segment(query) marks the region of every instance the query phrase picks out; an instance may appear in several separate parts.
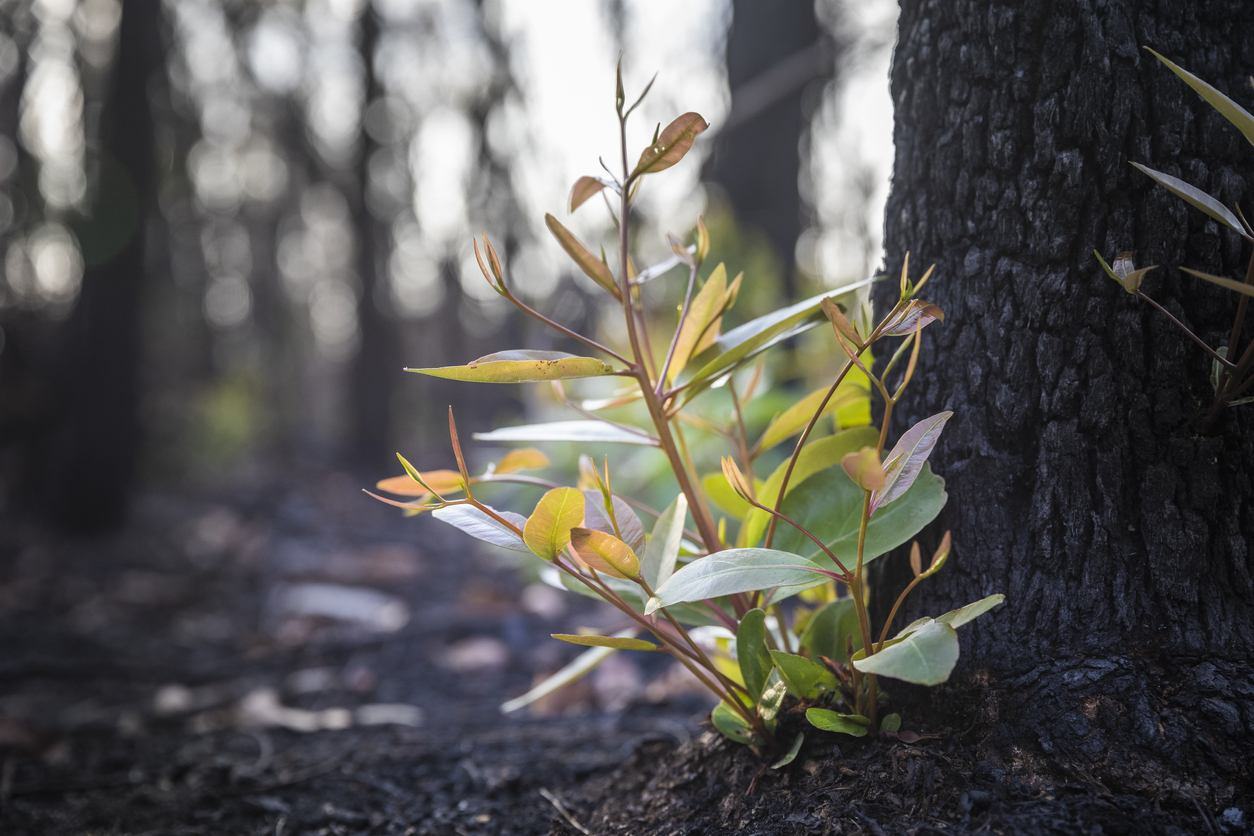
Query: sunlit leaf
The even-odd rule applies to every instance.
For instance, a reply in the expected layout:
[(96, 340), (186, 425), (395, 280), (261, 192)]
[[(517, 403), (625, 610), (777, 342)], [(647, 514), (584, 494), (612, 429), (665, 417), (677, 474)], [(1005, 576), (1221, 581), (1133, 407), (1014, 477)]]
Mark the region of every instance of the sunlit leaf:
[(1249, 296), (1254, 296), (1254, 285), (1247, 284), (1240, 282), (1231, 279), (1197, 271), (1188, 268), (1180, 267), (1182, 271), (1227, 289)]
[(869, 721), (859, 715), (843, 715), (831, 710), (818, 708), (809, 708), (806, 713), (806, 717), (810, 724), (822, 730), (846, 734), (856, 737), (861, 737), (867, 734)]
[(946, 624), (956, 629), (972, 621), (981, 615), (1004, 602), (1005, 596), (999, 593), (987, 597), (958, 609), (937, 617), (935, 621)]
[(761, 608), (750, 609), (742, 618), (736, 632), (736, 653), (739, 667), (745, 687), (755, 702), (760, 700), (773, 667), (766, 642), (765, 613)]
[[(431, 513), (434, 518), (453, 526), (477, 539), (518, 552), (530, 553), (530, 550), (516, 532), (478, 508), (470, 505), (454, 505), (436, 509)], [(495, 513), (519, 529), (523, 529), (527, 519), (515, 513), (493, 509)]]
[(959, 656), (959, 645), (956, 631), (948, 624), (937, 621), (931, 621), (890, 646), (886, 644), (882, 651), (863, 659), (856, 659), (851, 663), (859, 672), (892, 678), (923, 685), (937, 685), (947, 680)]
[(407, 371), (440, 378), (469, 382), (494, 383), (511, 383), (585, 378), (616, 373), (614, 368), (594, 358), (581, 357), (560, 352), (521, 350), (515, 350), (488, 355), (463, 366), (417, 369), (405, 369)]
[(639, 561), (630, 547), (612, 534), (585, 528), (575, 527), (569, 531), (569, 539), (570, 548), (583, 563), (602, 574), (625, 579), (637, 577), (639, 573)]
[(585, 516), (582, 527), (591, 529), (618, 536), (634, 551), (638, 552), (644, 549), (646, 541), (644, 527), (637, 514), (621, 497), (614, 495), (612, 499), (615, 517), (618, 523), (618, 534), (604, 509), (604, 500), (600, 491), (584, 490), (585, 502)]
[(1234, 230), (1247, 239), (1253, 240), (1241, 225), (1237, 217), (1215, 198), (1191, 185), (1170, 175), (1152, 169), (1133, 161), (1132, 165), (1179, 197), (1216, 220)]
[(885, 481), (883, 487), (873, 492), (871, 500), (871, 513), (889, 504), (906, 493), (920, 473), (927, 459), (935, 445), (946, 422), (954, 413), (946, 411), (918, 422), (903, 434), (888, 455), (884, 465)]
[[(378, 482), (376, 486), (379, 490), (402, 496), (425, 496), (430, 494), (424, 487), (407, 475), (385, 478)], [(442, 495), (460, 492), (460, 473), (450, 470), (438, 470), (420, 473), (427, 485), (434, 490)]]
[(1212, 86), (1167, 59), (1152, 49), (1144, 47), (1190, 86), (1229, 121), (1241, 131), (1250, 143), (1254, 145), (1254, 117), (1237, 103)]
[(693, 144), (697, 136), (709, 127), (705, 120), (696, 112), (689, 112), (680, 116), (661, 131), (654, 143), (644, 150), (632, 175), (634, 177), (648, 173), (654, 173), (667, 169), (682, 160)]
[(854, 285), (827, 292), (750, 321), (722, 335), (708, 348), (691, 358), (684, 371), (675, 381), (685, 388), (676, 396), (679, 404), (685, 403), (716, 380), (779, 342), (808, 330), (820, 322), (826, 321), (821, 309), (822, 298), (841, 296), (865, 284), (870, 284), (875, 279), (868, 279)]
[[(823, 386), (810, 393), (773, 419), (761, 436), (755, 448), (759, 451), (765, 451), (801, 432), (810, 420), (831, 386)], [(823, 415), (827, 415), (864, 400), (869, 404), (869, 391), (863, 386), (846, 386), (843, 382), (823, 409)]]
[(711, 713), (711, 722), (719, 732), (732, 741), (743, 744), (750, 745), (762, 742), (755, 732), (739, 713), (725, 702), (720, 702)]
[(636, 638), (617, 636), (604, 636), (573, 634), (552, 634), (552, 638), (577, 645), (631, 650), (654, 651), (659, 649), (658, 645), (651, 642)]
[(582, 204), (605, 188), (607, 184), (596, 178), (588, 176), (581, 176), (576, 181), (571, 191), (569, 201), (569, 210), (572, 214)]
[(673, 574), (682, 541), (688, 506), (686, 496), (681, 492), (662, 513), (656, 522), (641, 558), (641, 575), (653, 589), (662, 584)]
[[(828, 546), (845, 566), (852, 569), (856, 562), (858, 538), (864, 493), (839, 468), (829, 468), (810, 477), (789, 493), (781, 509), (782, 513), (806, 528)], [(871, 519), (867, 529), (864, 561), (869, 562), (911, 539), (941, 511), (947, 498), (943, 480), (931, 473), (926, 463), (918, 478), (903, 496), (877, 512)], [(811, 541), (791, 526), (781, 522), (776, 531), (775, 548), (806, 555), (828, 569), (833, 568), (828, 559)]]
[(525, 470), (546, 468), (550, 463), (548, 457), (540, 450), (532, 448), (521, 448), (507, 453), (495, 466), (493, 473), (499, 475), (507, 474)]
[(827, 603), (812, 615), (801, 638), (800, 647), (810, 651), (812, 660), (824, 656), (841, 663), (848, 662), (845, 637), (852, 637), (854, 650), (861, 649), (862, 643), (855, 603), (852, 598), (846, 597)]
[(545, 221), (550, 231), (559, 243), (581, 270), (599, 285), (620, 300), (621, 293), (608, 266), (590, 251), (551, 214), (546, 214)]
[(709, 499), (725, 512), (738, 520), (743, 519), (747, 514), (751, 507), (730, 485), (723, 473), (709, 473), (702, 477), (701, 481), (702, 487)]
[(823, 665), (800, 656), (772, 649), (770, 656), (775, 666), (780, 672), (788, 688), (789, 692), (800, 699), (814, 699), (823, 693), (835, 690), (837, 686), (837, 681), (834, 675)]
[(686, 365), (698, 344), (707, 333), (716, 328), (713, 323), (721, 316), (727, 289), (725, 266), (721, 262), (715, 268), (703, 285), (690, 302), (688, 313), (681, 326), (669, 372), (669, 376), (672, 380)]
[(760, 697), (757, 703), (757, 710), (759, 715), (765, 723), (768, 729), (774, 730), (779, 712), (788, 693), (787, 685), (777, 669), (772, 668), (769, 672)]
[(570, 542), (572, 529), (582, 522), (584, 515), (584, 495), (575, 488), (559, 487), (546, 492), (537, 504), (532, 514), (526, 521), (523, 531), (523, 539), (528, 548), (537, 555), (551, 563)]
[[(616, 651), (614, 647), (595, 647), (581, 654), (574, 660), (524, 694), (503, 704), (500, 709), (504, 715), (520, 709), (572, 683), (593, 669)], [(618, 637), (631, 637), (638, 631), (635, 627), (614, 634)]]
[(820, 566), (798, 555), (776, 550), (758, 549), (731, 549), (709, 555), (694, 561), (679, 569), (655, 591), (655, 597), (646, 605), (646, 615), (661, 607), (679, 603), (698, 601), (743, 592), (749, 592), (781, 587), (775, 601), (825, 582), (829, 579), (818, 572)]
[[(809, 443), (802, 449), (789, 481), (786, 496), (794, 490), (813, 474), (839, 464), (845, 454), (878, 443), (878, 432), (870, 427), (856, 427)], [(758, 493), (759, 502), (769, 508), (773, 508), (789, 462), (784, 461), (768, 478)], [(756, 545), (765, 532), (771, 515), (759, 509), (752, 509), (745, 522), (746, 530), (745, 544)]]
[(507, 427), (488, 432), (475, 434), (474, 439), (488, 441), (543, 441), (608, 442), (650, 446), (658, 446), (657, 439), (643, 432), (630, 431), (616, 425), (601, 421), (589, 420), (577, 420)]

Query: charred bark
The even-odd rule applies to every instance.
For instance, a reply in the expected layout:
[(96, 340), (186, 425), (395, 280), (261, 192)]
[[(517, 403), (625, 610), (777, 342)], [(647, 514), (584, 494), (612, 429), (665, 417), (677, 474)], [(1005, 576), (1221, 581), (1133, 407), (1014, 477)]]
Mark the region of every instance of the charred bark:
[(885, 232), (891, 273), (909, 250), (916, 277), (931, 262), (938, 272), (924, 295), (944, 307), (948, 321), (930, 329), (903, 423), (949, 408), (956, 412), (932, 460), (950, 492), (941, 523), (954, 531), (955, 558), (912, 600), (904, 622), (1000, 591), (1008, 596), (1002, 611), (963, 630), (963, 656), (954, 683), (980, 684), (982, 719), (1002, 757), (1044, 756), (1040, 762), (1113, 785), (1152, 782), (1219, 802), (1252, 779), (1245, 739), (1254, 728), (1254, 591), (1250, 551), (1254, 538), (1254, 411), (1230, 408), (1207, 438), (1196, 434), (1198, 419), (1210, 404), (1209, 360), (1163, 317), (1104, 278), (1091, 253), (1133, 250), (1138, 265), (1159, 264), (1142, 288), (1215, 346), (1225, 343), (1237, 297), (1181, 274), (1176, 265), (1240, 277), (1250, 252), (1235, 235), (1188, 207), (1127, 164), (1131, 159), (1180, 177), (1231, 203), (1250, 205), (1254, 155), (1242, 136), (1145, 50), (1148, 45), (1249, 106), (1254, 65), (1254, 7), (1238, 0), (1120, 4), (1065, 0), (1043, 3), (904, 0), (891, 84), (896, 108), (896, 162)]

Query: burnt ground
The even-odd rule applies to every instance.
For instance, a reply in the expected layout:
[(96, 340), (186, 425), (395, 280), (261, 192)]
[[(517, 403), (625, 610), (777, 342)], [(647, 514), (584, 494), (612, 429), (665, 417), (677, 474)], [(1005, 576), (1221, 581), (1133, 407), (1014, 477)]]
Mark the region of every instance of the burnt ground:
[(324, 473), (285, 491), (239, 488), (221, 496), (153, 493), (140, 500), (131, 528), (118, 536), (90, 541), (61, 539), (30, 523), (0, 514), (0, 768), (0, 834), (600, 834), (1192, 834), (1250, 833), (1250, 792), (1226, 810), (1212, 810), (1148, 788), (1138, 796), (984, 761), (969, 728), (913, 728), (922, 738), (856, 740), (811, 730), (795, 763), (774, 772), (754, 752), (723, 740), (701, 726), (710, 704), (655, 656), (618, 654), (577, 686), (532, 710), (502, 717), (498, 705), (578, 653), (547, 635), (580, 626), (609, 627), (595, 603), (556, 596), (434, 520), (404, 520), (361, 497), (352, 478)]

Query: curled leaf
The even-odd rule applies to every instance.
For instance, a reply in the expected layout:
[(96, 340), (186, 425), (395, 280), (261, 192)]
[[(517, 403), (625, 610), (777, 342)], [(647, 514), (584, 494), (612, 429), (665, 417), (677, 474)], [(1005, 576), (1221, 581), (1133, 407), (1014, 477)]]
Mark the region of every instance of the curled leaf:
[(842, 468), (861, 489), (874, 491), (884, 488), (886, 477), (885, 472), (880, 462), (878, 449), (871, 447), (864, 447), (859, 451), (849, 453), (842, 457), (841, 464)]

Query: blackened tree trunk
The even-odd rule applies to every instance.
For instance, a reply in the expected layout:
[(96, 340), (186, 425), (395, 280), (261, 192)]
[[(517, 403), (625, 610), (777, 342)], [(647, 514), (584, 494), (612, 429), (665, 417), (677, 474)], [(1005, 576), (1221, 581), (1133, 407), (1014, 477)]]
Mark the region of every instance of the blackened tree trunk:
[(160, 0), (129, 0), (123, 5), (115, 67), (103, 118), (98, 170), (89, 212), (78, 230), (86, 268), (79, 297), (67, 324), (57, 371), (55, 417), (49, 434), (43, 495), (50, 517), (60, 527), (89, 533), (115, 527), (123, 520), (140, 449), (140, 309), (145, 270), (146, 226), (155, 204), (154, 136), (148, 83), (163, 61)]
[(911, 421), (948, 408), (956, 412), (932, 460), (951, 494), (942, 522), (954, 531), (955, 557), (910, 605), (905, 621), (1001, 591), (1008, 605), (966, 629), (957, 683), (989, 683), (980, 700), (992, 750), (1118, 786), (1160, 781), (1162, 788), (1222, 804), (1233, 786), (1251, 786), (1248, 736), (1254, 729), (1254, 584), (1250, 567), (1254, 532), (1254, 413), (1231, 408), (1208, 437), (1195, 430), (1212, 396), (1207, 358), (1163, 317), (1104, 278), (1092, 254), (1132, 250), (1138, 265), (1159, 264), (1143, 288), (1216, 346), (1226, 341), (1237, 297), (1178, 273), (1176, 265), (1240, 277), (1250, 248), (1128, 166), (1129, 159), (1175, 174), (1250, 212), (1254, 154), (1238, 133), (1141, 47), (1151, 47), (1250, 106), (1249, 74), (1254, 70), (1254, 6), (1241, 0), (1124, 3), (904, 0), (891, 81), (896, 110), (896, 164), (886, 228), (889, 268), (897, 271), (908, 249), (915, 274), (934, 261), (938, 273), (923, 295), (944, 307), (948, 321), (929, 330), (905, 417)]

